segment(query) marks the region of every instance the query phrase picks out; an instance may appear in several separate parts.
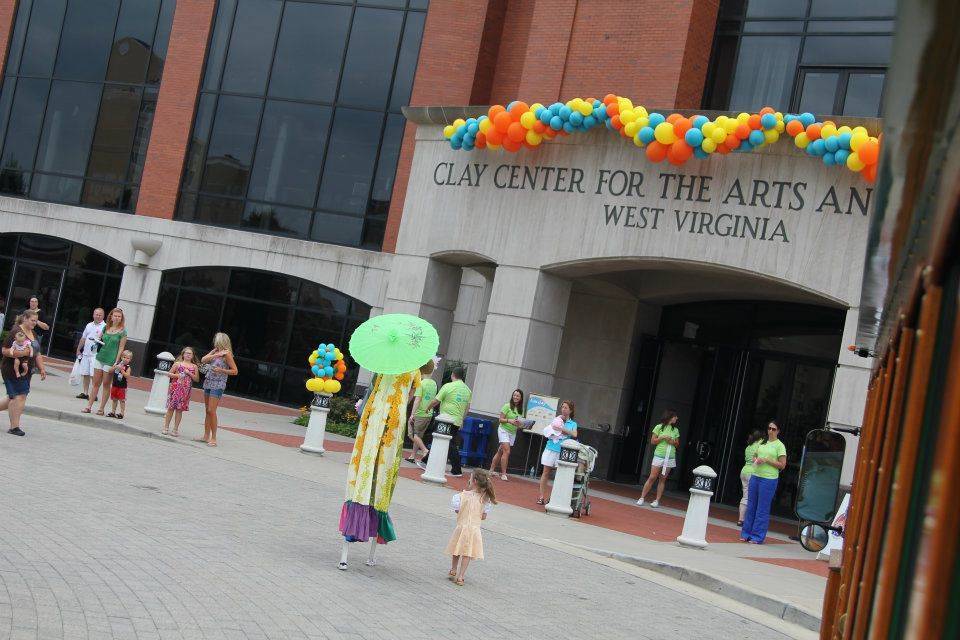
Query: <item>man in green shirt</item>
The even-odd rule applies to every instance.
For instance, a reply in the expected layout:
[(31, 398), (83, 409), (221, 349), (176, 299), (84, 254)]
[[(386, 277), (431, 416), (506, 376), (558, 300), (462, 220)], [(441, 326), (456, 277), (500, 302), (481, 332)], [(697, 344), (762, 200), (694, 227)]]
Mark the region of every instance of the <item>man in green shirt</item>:
[(435, 366), (434, 361), (430, 360), (419, 369), (422, 377), (420, 386), (416, 390), (414, 398), (414, 407), (408, 422), (408, 435), (413, 443), (413, 456), (406, 460), (423, 468), (426, 466), (419, 459), (429, 452), (423, 441), (424, 436), (433, 416), (430, 406), (437, 393), (437, 386), (435, 381), (430, 377), (434, 371)]
[(468, 412), (472, 393), (468, 386), (463, 381), (465, 374), (463, 367), (457, 366), (451, 372), (451, 382), (443, 385), (435, 397), (427, 407), (431, 410), (438, 405), (440, 412), (437, 417), (437, 421), (450, 423), (454, 428), (448, 452), (448, 460), (451, 465), (451, 476), (460, 477), (462, 473), (459, 450), (460, 446), (459, 430)]

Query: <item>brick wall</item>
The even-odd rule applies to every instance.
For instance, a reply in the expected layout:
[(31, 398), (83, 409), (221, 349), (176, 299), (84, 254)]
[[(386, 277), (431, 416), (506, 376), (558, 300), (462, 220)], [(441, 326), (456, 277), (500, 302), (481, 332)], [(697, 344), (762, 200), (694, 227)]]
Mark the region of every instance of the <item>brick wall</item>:
[(9, 45), (18, 4), (18, 0), (0, 0), (0, 71), (4, 71), (9, 49)]
[(204, 67), (205, 55), (217, 0), (178, 0), (174, 16), (170, 38), (141, 184), (136, 214), (172, 219), (174, 214), (186, 153), (188, 148), (199, 87)]

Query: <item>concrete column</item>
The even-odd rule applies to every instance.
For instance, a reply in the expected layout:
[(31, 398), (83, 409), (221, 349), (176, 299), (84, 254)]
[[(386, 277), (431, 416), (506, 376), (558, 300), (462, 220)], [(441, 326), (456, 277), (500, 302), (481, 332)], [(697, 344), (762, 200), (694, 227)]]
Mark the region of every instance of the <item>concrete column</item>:
[(496, 415), (513, 390), (519, 387), (526, 393), (553, 393), (554, 378), (570, 294), (570, 281), (532, 268), (501, 266), (496, 269), (476, 375), (472, 384), (473, 396), (470, 410), (487, 415)]
[(447, 360), (458, 360), (464, 363), (468, 370), (472, 372), (476, 370), (492, 288), (492, 269), (489, 276), (471, 268), (464, 268), (453, 320), (450, 345), (446, 354)]
[[(127, 264), (124, 268), (117, 305), (124, 310), (127, 334), (127, 348), (134, 353), (134, 372), (152, 371), (155, 361), (156, 353), (146, 353), (146, 347), (152, 329), (162, 273), (161, 271)], [(194, 348), (200, 348), (199, 344)]]
[(462, 267), (446, 264), (430, 258), (418, 256), (397, 255), (390, 273), (383, 313), (406, 313), (418, 316), (428, 321), (437, 329), (440, 339), (439, 351), (445, 355), (449, 348), (454, 316), (461, 281)]
[[(842, 343), (834, 379), (827, 419), (828, 424), (846, 427), (858, 427), (862, 425), (872, 360), (854, 355), (847, 347), (855, 343), (859, 308), (850, 308), (846, 316)], [(847, 442), (841, 475), (841, 484), (848, 484), (852, 483), (859, 439), (853, 435), (842, 433)]]

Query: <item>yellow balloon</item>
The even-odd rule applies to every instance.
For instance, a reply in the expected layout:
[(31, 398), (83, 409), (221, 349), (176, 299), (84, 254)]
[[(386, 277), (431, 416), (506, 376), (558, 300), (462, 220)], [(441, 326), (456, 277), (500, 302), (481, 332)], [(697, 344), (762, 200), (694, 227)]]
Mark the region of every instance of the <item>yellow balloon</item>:
[(624, 128), (625, 134), (631, 137), (636, 136), (640, 128), (639, 124), (635, 120), (626, 124)]
[(312, 353), (308, 358), (308, 361), (309, 365), (313, 366), (317, 361), (318, 357), (316, 353)]
[(702, 150), (707, 153), (712, 153), (717, 149), (717, 144), (712, 138), (706, 137), (701, 144)]
[(520, 117), (520, 124), (525, 128), (529, 130), (533, 128), (534, 124), (537, 120), (535, 115), (532, 112), (528, 111), (523, 113)]
[(778, 121), (781, 120), (783, 120), (783, 113), (778, 111), (774, 114)]
[(450, 139), (453, 135), (455, 131), (455, 127), (452, 125), (446, 125), (443, 130), (443, 134), (446, 139)]
[(865, 163), (862, 162), (859, 156), (856, 152), (852, 152), (847, 158), (846, 164), (848, 168), (856, 172), (861, 171), (865, 167)]
[[(642, 115), (637, 118), (634, 122), (638, 124), (639, 128), (643, 128), (649, 125), (649, 117), (646, 115)], [(637, 110), (634, 110), (634, 113), (637, 113)]]
[(654, 131), (656, 140), (663, 144), (669, 145), (676, 141), (677, 137), (674, 131), (673, 123), (663, 122), (658, 124)]
[(852, 135), (852, 129), (848, 126), (844, 125), (840, 127), (837, 130), (839, 134), (847, 133), (851, 133)]
[(794, 139), (795, 144), (798, 148), (805, 149), (809, 145), (810, 141), (806, 133), (801, 131)]
[(465, 120), (461, 118), (458, 118), (452, 123), (454, 127), (458, 127), (464, 124), (465, 124)]
[(637, 118), (633, 110), (628, 109), (628, 110), (620, 112), (620, 121), (625, 124), (633, 122)]
[(723, 128), (727, 134), (732, 134), (740, 124), (739, 120), (729, 118), (723, 122)]
[(639, 147), (643, 147), (644, 143), (643, 142), (639, 136), (634, 136), (632, 139), (635, 146)]
[(837, 129), (835, 124), (828, 122), (823, 125), (821, 129), (820, 136), (825, 139), (833, 136), (837, 135)]
[(764, 131), (765, 142), (771, 144), (777, 142), (779, 138), (779, 133), (774, 129)]
[[(638, 115), (639, 118), (648, 118), (649, 114), (647, 110), (642, 106), (638, 106), (633, 109)], [(640, 126), (646, 126), (645, 124)]]
[(543, 108), (545, 106), (541, 103), (537, 102), (538, 103), (534, 103), (530, 106), (530, 110), (535, 113), (539, 108)]
[(743, 112), (738, 114), (736, 120), (737, 118), (738, 123), (747, 123), (749, 120), (750, 115), (747, 113), (743, 113)]
[(710, 122), (704, 123), (701, 128), (701, 131), (705, 138), (711, 138), (713, 133), (716, 129), (716, 124)]
[(783, 120), (778, 120), (775, 129), (778, 133), (783, 133), (785, 129), (785, 124)]
[(856, 127), (853, 132), (850, 141), (850, 147), (852, 151), (858, 151), (862, 144), (863, 144), (869, 140), (869, 136), (866, 131), (866, 130), (861, 127)]
[(633, 110), (633, 105), (630, 99), (622, 97), (618, 99), (618, 103), (619, 109), (621, 113), (626, 110)]
[(323, 391), (323, 385), (324, 381), (319, 378), (312, 378), (306, 381), (306, 389), (311, 392), (318, 393)]
[(541, 144), (542, 140), (542, 135), (533, 130), (528, 130), (525, 137), (528, 144), (535, 146)]
[(724, 142), (728, 135), (727, 131), (722, 127), (718, 126), (714, 131), (710, 138), (717, 144), (720, 144)]
[(330, 379), (323, 381), (323, 391), (330, 393), (335, 393), (340, 391), (341, 385), (339, 381)]
[(581, 115), (587, 116), (592, 114), (593, 108), (592, 104), (585, 101), (581, 101), (581, 102), (578, 106), (578, 110)]
[(484, 133), (488, 132), (493, 126), (492, 121), (488, 118), (487, 118), (479, 122), (479, 130)]

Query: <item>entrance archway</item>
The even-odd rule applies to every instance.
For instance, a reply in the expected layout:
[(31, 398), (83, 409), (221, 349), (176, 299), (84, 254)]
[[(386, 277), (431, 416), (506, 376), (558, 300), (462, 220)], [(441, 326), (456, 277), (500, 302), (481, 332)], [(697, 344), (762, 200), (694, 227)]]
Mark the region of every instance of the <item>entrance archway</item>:
[(3, 328), (8, 329), (16, 314), (27, 308), (30, 296), (37, 296), (42, 314), (51, 329), (44, 334), (43, 353), (70, 359), (75, 357), (77, 341), (94, 308), (100, 306), (108, 310), (116, 305), (124, 266), (122, 262), (87, 246), (55, 237), (36, 234), (7, 233), (0, 235), (0, 292), (4, 299), (0, 302), (0, 311), (4, 312)]

